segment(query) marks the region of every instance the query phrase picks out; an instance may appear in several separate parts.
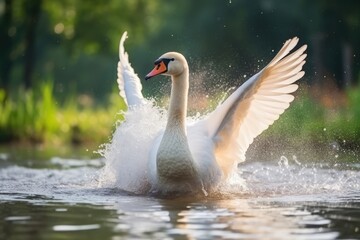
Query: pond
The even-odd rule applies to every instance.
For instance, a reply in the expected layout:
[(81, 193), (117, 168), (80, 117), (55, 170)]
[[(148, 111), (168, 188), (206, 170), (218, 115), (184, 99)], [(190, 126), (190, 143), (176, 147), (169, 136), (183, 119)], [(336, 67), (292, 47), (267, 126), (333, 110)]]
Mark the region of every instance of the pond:
[(0, 239), (187, 239), (360, 239), (360, 164), (356, 161), (329, 163), (309, 160), (305, 162), (295, 158), (283, 156), (266, 161), (250, 161), (240, 165), (241, 174), (247, 185), (247, 189), (226, 196), (206, 197), (199, 199), (190, 198), (160, 199), (148, 196), (136, 196), (116, 188), (108, 188), (98, 187), (98, 179), (104, 160), (100, 158), (89, 158), (90, 153), (73, 151), (65, 152), (47, 152), (36, 150), (27, 151), (2, 148), (0, 152)]

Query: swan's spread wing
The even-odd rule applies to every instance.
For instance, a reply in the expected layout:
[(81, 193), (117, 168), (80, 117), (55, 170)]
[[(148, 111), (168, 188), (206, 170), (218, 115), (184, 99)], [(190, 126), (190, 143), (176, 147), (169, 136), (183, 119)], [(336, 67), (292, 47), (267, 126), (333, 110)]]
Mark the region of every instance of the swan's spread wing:
[(210, 136), (212, 136), (215, 146), (215, 153), (218, 163), (224, 169), (228, 169), (240, 162), (245, 160), (245, 153), (254, 138), (267, 128), (287, 109), (294, 98), (292, 94), (298, 87), (294, 82), (301, 78), (304, 74), (302, 67), (304, 64), (306, 44), (293, 53), (288, 55), (291, 50), (296, 46), (299, 38), (294, 38), (287, 41), (271, 62), (261, 71), (248, 80), (239, 88), (221, 105), (210, 115), (207, 121)]
[(141, 92), (142, 86), (139, 78), (130, 64), (128, 59), (128, 55), (125, 51), (124, 46), (124, 42), (127, 37), (127, 32), (124, 32), (121, 38), (119, 46), (119, 59), (117, 71), (117, 77), (118, 86), (120, 91), (120, 95), (128, 105), (129, 107), (146, 103)]

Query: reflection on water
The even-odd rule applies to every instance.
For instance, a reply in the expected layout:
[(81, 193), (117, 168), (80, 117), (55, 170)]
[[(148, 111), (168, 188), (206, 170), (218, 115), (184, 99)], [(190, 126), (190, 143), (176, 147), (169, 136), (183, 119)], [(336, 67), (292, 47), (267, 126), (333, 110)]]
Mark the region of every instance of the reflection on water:
[(191, 201), (183, 200), (161, 200), (117, 194), (111, 198), (113, 204), (90, 204), (57, 202), (52, 200), (16, 201), (2, 201), (1, 206), (0, 222), (3, 229), (0, 234), (1, 239), (56, 239), (60, 238), (79, 239), (107, 239), (124, 236), (135, 239), (147, 238), (162, 239), (169, 237), (177, 239), (271, 239), (334, 239), (338, 237), (359, 238), (360, 209), (358, 204), (338, 203), (332, 207), (323, 202), (283, 202), (279, 200), (274, 202), (269, 199), (244, 199)]
[(12, 155), (3, 150), (0, 154), (0, 239), (315, 239), (360, 238), (360, 176), (359, 165), (355, 163), (336, 164), (303, 163), (299, 160), (293, 161), (284, 157), (273, 161), (247, 163), (241, 166), (242, 174), (248, 184), (248, 190), (223, 196), (212, 196), (200, 199), (158, 199), (146, 196), (135, 196), (115, 188), (98, 188), (97, 179), (100, 167), (104, 165), (103, 159), (84, 160), (72, 158), (49, 157), (48, 160), (29, 158), (20, 160), (12, 159)]

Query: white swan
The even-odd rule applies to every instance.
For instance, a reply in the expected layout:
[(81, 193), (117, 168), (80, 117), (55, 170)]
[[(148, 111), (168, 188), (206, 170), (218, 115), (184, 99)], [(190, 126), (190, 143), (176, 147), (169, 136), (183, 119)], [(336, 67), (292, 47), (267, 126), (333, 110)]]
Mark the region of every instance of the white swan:
[[(189, 86), (189, 69), (186, 59), (180, 53), (172, 52), (166, 53), (155, 61), (155, 68), (145, 77), (148, 79), (160, 74), (171, 76), (172, 85), (167, 124), (165, 130), (158, 133), (152, 142), (151, 148), (147, 154), (147, 169), (141, 172), (139, 179), (145, 179), (146, 183), (143, 189), (162, 193), (205, 192), (212, 192), (222, 183), (226, 182), (237, 169), (237, 164), (245, 160), (245, 153), (254, 138), (270, 126), (287, 109), (294, 98), (291, 94), (299, 88), (294, 82), (301, 78), (304, 74), (302, 70), (306, 56), (304, 52), (308, 46), (304, 45), (290, 55), (289, 52), (299, 43), (296, 37), (285, 42), (282, 48), (267, 66), (248, 80), (210, 114), (203, 119), (191, 125), (187, 125), (186, 120), (188, 90)], [(120, 41), (118, 71), (118, 83), (121, 95), (128, 104), (129, 111), (136, 111), (144, 105), (152, 103), (143, 97), (141, 91), (142, 87), (139, 79), (128, 61), (128, 56), (123, 47), (127, 35), (125, 31)]]

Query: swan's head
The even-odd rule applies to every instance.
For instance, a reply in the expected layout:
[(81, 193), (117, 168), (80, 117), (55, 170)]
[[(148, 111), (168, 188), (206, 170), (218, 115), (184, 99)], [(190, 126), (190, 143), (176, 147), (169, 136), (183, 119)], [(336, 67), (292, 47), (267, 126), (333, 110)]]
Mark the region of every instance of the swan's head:
[(155, 67), (150, 73), (146, 75), (145, 80), (147, 80), (153, 77), (161, 74), (164, 75), (173, 76), (182, 74), (185, 70), (186, 72), (188, 68), (187, 62), (185, 58), (182, 54), (175, 52), (168, 52), (159, 57), (154, 63)]

